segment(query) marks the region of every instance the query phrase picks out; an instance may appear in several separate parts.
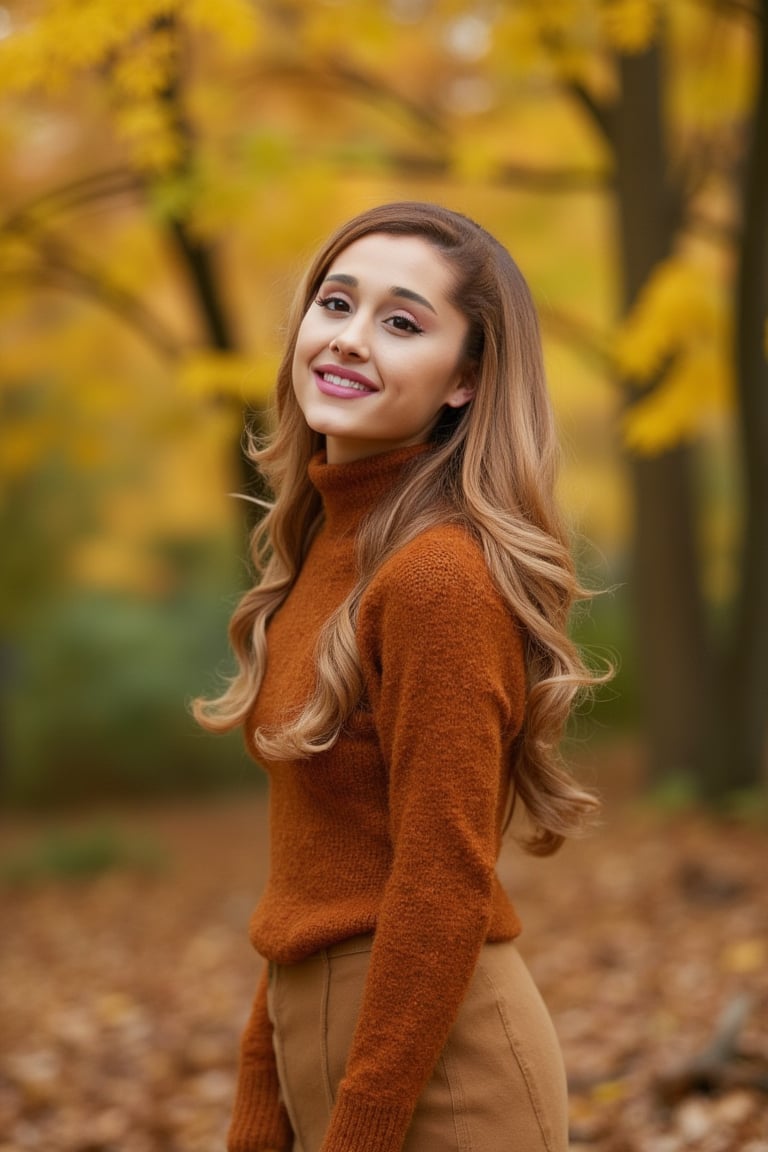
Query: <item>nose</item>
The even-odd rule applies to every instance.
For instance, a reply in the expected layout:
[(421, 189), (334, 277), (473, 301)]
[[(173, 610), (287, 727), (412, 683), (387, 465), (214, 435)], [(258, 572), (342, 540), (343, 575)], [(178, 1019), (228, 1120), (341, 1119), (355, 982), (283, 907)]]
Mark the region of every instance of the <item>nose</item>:
[(369, 342), (366, 324), (360, 312), (356, 313), (337, 329), (329, 345), (331, 351), (340, 356), (362, 360), (366, 360), (369, 355)]

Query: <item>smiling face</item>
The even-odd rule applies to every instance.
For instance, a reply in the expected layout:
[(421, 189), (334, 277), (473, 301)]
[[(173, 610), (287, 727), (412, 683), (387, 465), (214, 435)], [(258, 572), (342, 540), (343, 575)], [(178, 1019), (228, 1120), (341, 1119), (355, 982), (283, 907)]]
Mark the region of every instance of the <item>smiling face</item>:
[(293, 361), (293, 388), (308, 427), (325, 436), (328, 463), (344, 463), (395, 448), (427, 441), (444, 405), (457, 408), (470, 402), (473, 392), (471, 372), (463, 353), (469, 322), (450, 300), (453, 273), (436, 248), (422, 237), (371, 233), (352, 243), (332, 263), (300, 326)]

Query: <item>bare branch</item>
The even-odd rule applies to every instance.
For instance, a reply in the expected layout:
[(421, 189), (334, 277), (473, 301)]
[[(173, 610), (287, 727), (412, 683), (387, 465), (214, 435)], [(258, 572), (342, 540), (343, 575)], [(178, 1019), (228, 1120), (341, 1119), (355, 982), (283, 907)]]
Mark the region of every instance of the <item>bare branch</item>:
[(40, 265), (38, 268), (11, 273), (8, 279), (26, 283), (42, 289), (55, 289), (73, 294), (97, 303), (134, 329), (162, 359), (175, 362), (181, 354), (181, 347), (163, 328), (156, 319), (132, 298), (113, 286), (102, 283), (95, 284), (82, 270), (52, 268)]
[[(81, 295), (99, 302), (138, 331), (159, 354), (167, 359), (173, 359), (181, 353), (178, 341), (138, 298), (122, 286), (111, 281), (96, 268), (86, 266), (82, 256), (77, 256), (61, 236), (45, 230), (34, 214), (33, 207), (28, 204), (24, 210), (19, 210), (0, 224), (0, 235), (19, 235), (28, 242), (40, 260), (39, 267), (28, 273), (20, 273), (35, 283), (50, 284), (52, 280), (60, 287), (67, 286)], [(115, 177), (126, 175), (116, 171), (91, 176), (54, 190), (39, 199), (36, 204), (52, 199), (89, 199), (113, 194)]]
[(411, 99), (388, 84), (381, 78), (362, 71), (346, 60), (332, 57), (328, 62), (328, 78), (340, 85), (365, 96), (375, 97), (393, 105), (422, 127), (447, 139), (447, 129), (436, 109)]
[(539, 310), (544, 331), (551, 333), (554, 337), (571, 346), (588, 362), (612, 382), (616, 382), (617, 378), (614, 361), (609, 349), (609, 341), (607, 336), (590, 329), (584, 321), (555, 308), (545, 305), (540, 305)]
[[(591, 169), (586, 167), (560, 168), (529, 167), (521, 164), (505, 163), (490, 172), (487, 178), (490, 184), (502, 186), (510, 186), (534, 193), (556, 194), (585, 191), (597, 191), (610, 190), (612, 186), (612, 176), (609, 170)], [(452, 174), (451, 163), (447, 158), (426, 156), (419, 152), (391, 152), (381, 156), (390, 171), (400, 176), (411, 177), (450, 178)]]
[(271, 78), (313, 83), (326, 89), (332, 89), (341, 93), (357, 94), (390, 105), (417, 125), (447, 143), (448, 135), (446, 126), (436, 109), (414, 100), (387, 83), (384, 78), (362, 71), (344, 58), (327, 58), (310, 66), (297, 64), (293, 61), (275, 60), (267, 62), (259, 69), (259, 78)]
[(600, 103), (584, 85), (574, 80), (567, 82), (565, 86), (566, 90), (583, 110), (587, 113), (592, 122), (598, 129), (608, 144), (613, 145), (616, 133), (614, 109), (611, 105)]
[(98, 270), (79, 264), (60, 238), (47, 235), (37, 235), (32, 239), (39, 261), (37, 267), (10, 274), (12, 278), (38, 285), (72, 291), (81, 296), (98, 303), (135, 329), (160, 356), (167, 360), (175, 360), (181, 353), (180, 343), (158, 318), (135, 296), (126, 289), (104, 277)]
[(114, 169), (92, 174), (49, 190), (13, 210), (0, 226), (0, 231), (7, 227), (16, 228), (24, 220), (49, 206), (56, 210), (65, 211), (83, 204), (114, 197), (123, 193), (140, 191), (142, 186), (139, 176), (127, 169)]
[[(571, 79), (563, 81), (563, 88), (587, 114), (589, 118), (608, 144), (613, 147), (616, 139), (615, 113), (612, 105), (598, 101), (586, 85), (575, 79)], [(556, 60), (563, 49), (563, 37), (549, 30), (541, 30), (541, 39), (544, 47)]]
[(531, 168), (520, 165), (509, 164), (500, 166), (492, 178), (495, 183), (511, 184), (538, 192), (555, 193), (588, 190), (611, 190), (613, 183), (612, 174), (607, 170), (584, 168)]

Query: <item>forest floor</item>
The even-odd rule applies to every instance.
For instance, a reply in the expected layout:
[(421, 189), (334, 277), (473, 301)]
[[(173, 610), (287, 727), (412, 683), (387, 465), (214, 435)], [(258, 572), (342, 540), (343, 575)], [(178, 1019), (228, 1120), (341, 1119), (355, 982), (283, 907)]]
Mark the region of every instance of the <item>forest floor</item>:
[[(247, 942), (247, 919), (263, 883), (266, 857), (265, 796), (258, 793), (77, 816), (0, 819), (2, 927), (0, 954), (0, 1152), (222, 1152), (236, 1068), (238, 1039), (257, 977), (258, 963)], [(768, 1152), (768, 829), (739, 820), (717, 820), (689, 811), (672, 812), (625, 799), (609, 802), (601, 829), (546, 861), (528, 857), (512, 845), (503, 853), (500, 872), (525, 922), (520, 946), (553, 1016), (564, 1049), (571, 1093), (571, 1139), (573, 1152)]]

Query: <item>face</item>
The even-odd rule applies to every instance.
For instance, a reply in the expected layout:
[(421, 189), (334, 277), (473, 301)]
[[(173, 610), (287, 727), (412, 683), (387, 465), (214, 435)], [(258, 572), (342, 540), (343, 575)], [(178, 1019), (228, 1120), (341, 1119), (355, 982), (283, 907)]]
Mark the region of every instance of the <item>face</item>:
[(431, 243), (417, 236), (374, 234), (366, 236), (349, 245), (334, 261), (301, 323), (293, 363), (293, 389), (309, 427), (325, 436), (328, 463), (344, 463), (398, 447), (427, 441), (444, 405), (460, 407), (470, 402), (473, 392), (471, 374), (462, 355), (469, 322), (449, 299), (452, 282), (451, 269)]

